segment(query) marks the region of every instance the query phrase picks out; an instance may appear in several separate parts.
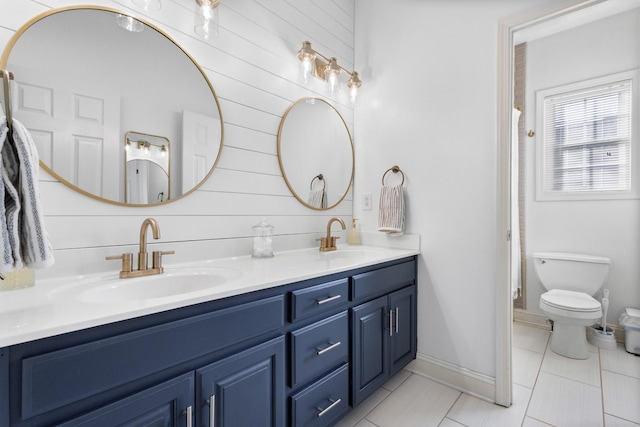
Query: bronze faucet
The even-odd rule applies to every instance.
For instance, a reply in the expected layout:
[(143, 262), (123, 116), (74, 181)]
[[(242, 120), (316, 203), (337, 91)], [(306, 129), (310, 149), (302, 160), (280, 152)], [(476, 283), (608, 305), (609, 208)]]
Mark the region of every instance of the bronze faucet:
[(340, 237), (335, 237), (331, 236), (331, 226), (333, 222), (339, 222), (343, 230), (347, 228), (343, 220), (337, 217), (335, 217), (330, 219), (327, 225), (327, 232), (326, 236), (316, 240), (320, 240), (320, 246), (319, 250), (322, 252), (329, 251), (333, 251), (337, 249), (336, 244), (336, 240)]
[(160, 239), (160, 230), (157, 221), (152, 218), (148, 218), (143, 221), (140, 231), (139, 249), (138, 258), (138, 270), (132, 270), (132, 259), (133, 257), (131, 253), (127, 253), (117, 256), (110, 256), (106, 257), (107, 260), (122, 259), (122, 269), (119, 276), (121, 278), (127, 278), (158, 274), (163, 273), (162, 260), (162, 256), (176, 253), (173, 251), (152, 251), (152, 267), (148, 268), (147, 243), (147, 229), (151, 228), (154, 239)]

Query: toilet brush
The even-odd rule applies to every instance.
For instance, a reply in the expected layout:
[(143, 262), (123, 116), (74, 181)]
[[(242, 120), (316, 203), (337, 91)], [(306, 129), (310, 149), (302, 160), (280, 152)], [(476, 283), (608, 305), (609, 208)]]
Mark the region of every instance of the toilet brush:
[(603, 297), (601, 302), (603, 314), (600, 326), (594, 325), (588, 328), (587, 338), (590, 343), (600, 348), (611, 350), (615, 349), (617, 345), (614, 337), (613, 330), (608, 331), (606, 324), (607, 314), (609, 302), (608, 295), (609, 297), (609, 291), (606, 289), (603, 290)]
[(602, 303), (603, 316), (602, 317), (601, 324), (601, 328), (604, 333), (608, 333), (606, 324), (606, 320), (609, 302), (609, 298), (603, 298), (601, 303)]

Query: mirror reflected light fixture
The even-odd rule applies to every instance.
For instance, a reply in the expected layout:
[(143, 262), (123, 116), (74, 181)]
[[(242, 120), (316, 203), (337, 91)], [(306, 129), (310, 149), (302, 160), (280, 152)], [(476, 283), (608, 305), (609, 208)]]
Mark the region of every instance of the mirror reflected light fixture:
[(219, 34), (219, 10), (220, 0), (194, 0), (194, 32), (205, 39), (213, 38), (217, 38)]
[(339, 65), (335, 57), (328, 57), (314, 50), (309, 41), (304, 41), (297, 55), (301, 62), (299, 78), (300, 82), (308, 86), (312, 80), (312, 76), (326, 81), (326, 91), (329, 96), (333, 96), (340, 92), (340, 82), (339, 77), (343, 70), (350, 76), (347, 82), (351, 103), (355, 104), (358, 92), (362, 84), (357, 71), (350, 71)]
[(144, 30), (144, 24), (136, 19), (130, 16), (123, 14), (116, 14), (116, 21), (119, 26), (125, 30), (132, 32), (140, 32)]

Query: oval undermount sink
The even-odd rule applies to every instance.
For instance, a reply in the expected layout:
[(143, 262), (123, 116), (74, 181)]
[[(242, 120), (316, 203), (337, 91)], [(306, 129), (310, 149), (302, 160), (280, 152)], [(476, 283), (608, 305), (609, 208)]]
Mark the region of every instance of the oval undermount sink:
[(167, 268), (163, 274), (153, 275), (134, 278), (121, 279), (112, 275), (106, 276), (99, 276), (80, 280), (52, 291), (52, 296), (65, 297), (87, 302), (117, 302), (136, 301), (179, 296), (207, 290), (227, 283), (241, 276), (241, 271), (229, 268), (201, 267), (191, 268)]

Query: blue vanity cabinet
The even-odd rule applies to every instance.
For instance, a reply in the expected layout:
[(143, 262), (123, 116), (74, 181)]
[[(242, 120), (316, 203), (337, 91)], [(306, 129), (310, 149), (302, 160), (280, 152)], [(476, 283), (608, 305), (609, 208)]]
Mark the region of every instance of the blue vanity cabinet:
[(414, 358), (416, 352), (416, 257), (405, 258), (220, 299), (24, 343), (0, 349), (0, 427), (83, 426), (235, 427), (254, 426), (323, 427), (332, 425)]
[[(352, 405), (356, 406), (416, 357), (417, 347), (417, 316), (415, 262), (409, 262), (353, 276), (353, 294), (355, 298), (367, 301), (352, 308)], [(374, 296), (378, 297), (367, 300)]]

